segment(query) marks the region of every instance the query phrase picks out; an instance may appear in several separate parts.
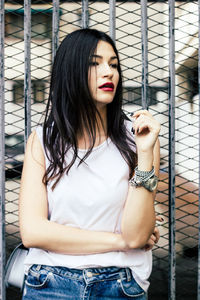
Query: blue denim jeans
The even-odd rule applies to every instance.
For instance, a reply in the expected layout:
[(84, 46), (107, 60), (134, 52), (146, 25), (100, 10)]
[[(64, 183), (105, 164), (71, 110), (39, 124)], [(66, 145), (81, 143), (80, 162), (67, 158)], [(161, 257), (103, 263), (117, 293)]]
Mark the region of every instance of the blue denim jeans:
[(111, 299), (130, 299), (145, 300), (146, 298), (145, 293), (141, 287), (135, 281), (129, 268), (105, 267), (107, 268), (90, 268), (82, 270), (74, 269), (70, 269), (63, 267), (54, 267), (37, 265), (33, 265), (29, 270), (28, 274), (26, 277), (22, 300), (38, 300), (57, 299), (61, 300), (68, 299), (79, 300), (77, 299), (87, 300), (102, 299), (106, 300)]

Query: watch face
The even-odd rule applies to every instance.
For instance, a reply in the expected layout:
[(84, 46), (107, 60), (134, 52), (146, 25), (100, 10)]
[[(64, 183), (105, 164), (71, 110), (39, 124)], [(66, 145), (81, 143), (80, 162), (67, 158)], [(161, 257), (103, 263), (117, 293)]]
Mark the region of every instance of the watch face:
[(150, 191), (154, 191), (156, 188), (158, 183), (158, 179), (156, 176), (151, 178), (146, 182), (144, 183), (144, 187), (148, 189)]
[(154, 177), (150, 179), (149, 182), (149, 187), (151, 191), (155, 190), (157, 186), (158, 180), (156, 177)]

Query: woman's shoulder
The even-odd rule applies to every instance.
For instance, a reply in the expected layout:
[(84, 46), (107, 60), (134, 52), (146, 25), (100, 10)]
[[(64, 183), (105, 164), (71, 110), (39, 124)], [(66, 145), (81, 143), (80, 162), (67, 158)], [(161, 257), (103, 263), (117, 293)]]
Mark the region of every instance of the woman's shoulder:
[(36, 143), (39, 138), (40, 140), (40, 138), (42, 135), (42, 126), (40, 126), (36, 127), (35, 129), (33, 129), (28, 138), (27, 143), (28, 144), (32, 143)]
[(40, 143), (40, 144), (42, 147), (43, 149), (43, 127), (40, 125), (36, 127), (32, 132), (29, 137), (29, 139), (32, 139), (33, 143)]
[(41, 126), (37, 126), (31, 133), (29, 136), (27, 143), (27, 147), (30, 147), (34, 149), (38, 149), (39, 148), (43, 150), (44, 149), (43, 144), (43, 127)]
[(27, 159), (33, 159), (38, 162), (41, 163), (43, 163), (44, 159), (44, 152), (43, 147), (41, 143), (41, 141), (38, 133), (42, 130), (37, 128), (36, 129), (32, 131), (32, 132), (29, 136), (28, 140), (27, 141), (26, 147), (25, 156)]
[(37, 135), (39, 138), (40, 140), (42, 138), (43, 134), (43, 126), (42, 125), (38, 125), (35, 129), (36, 130), (34, 130)]

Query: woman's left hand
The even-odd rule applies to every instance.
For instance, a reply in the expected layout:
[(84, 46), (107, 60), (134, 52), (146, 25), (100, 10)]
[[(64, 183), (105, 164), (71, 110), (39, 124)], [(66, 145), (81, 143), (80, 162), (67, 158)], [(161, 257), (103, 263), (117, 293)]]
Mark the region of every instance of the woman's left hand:
[(155, 119), (153, 117), (147, 110), (140, 110), (136, 112), (135, 112), (133, 116), (135, 119), (134, 124), (133, 122), (133, 127), (135, 131), (135, 142), (137, 146), (137, 151), (148, 152), (149, 150), (153, 150), (155, 144), (159, 134), (160, 130), (160, 123)]
[[(159, 241), (160, 237), (160, 233), (158, 227), (156, 227), (155, 226), (154, 231), (150, 237), (147, 243), (142, 249), (146, 251), (151, 250), (155, 244)], [(162, 222), (163, 222), (163, 221), (162, 217), (158, 216), (156, 216), (156, 220)]]

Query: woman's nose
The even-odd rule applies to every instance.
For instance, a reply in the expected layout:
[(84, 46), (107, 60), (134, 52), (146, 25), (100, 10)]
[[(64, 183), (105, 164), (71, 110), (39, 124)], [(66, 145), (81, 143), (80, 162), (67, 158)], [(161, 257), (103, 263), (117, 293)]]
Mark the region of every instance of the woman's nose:
[(106, 77), (112, 77), (113, 75), (113, 71), (111, 67), (107, 64), (105, 64), (103, 70), (103, 76)]

